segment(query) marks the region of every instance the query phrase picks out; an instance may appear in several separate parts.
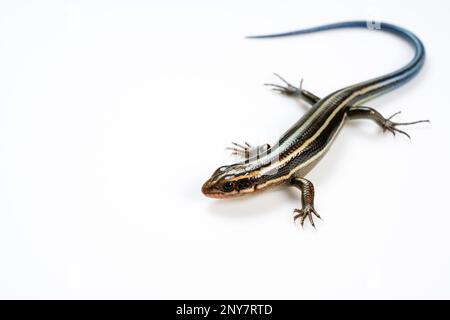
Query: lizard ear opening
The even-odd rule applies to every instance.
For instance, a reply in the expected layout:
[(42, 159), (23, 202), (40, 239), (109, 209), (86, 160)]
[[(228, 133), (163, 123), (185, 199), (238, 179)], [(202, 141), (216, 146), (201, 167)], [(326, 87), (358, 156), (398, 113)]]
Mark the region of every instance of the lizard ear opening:
[(237, 188), (240, 190), (246, 189), (252, 185), (250, 184), (252, 184), (250, 179), (246, 178), (242, 179), (237, 182)]

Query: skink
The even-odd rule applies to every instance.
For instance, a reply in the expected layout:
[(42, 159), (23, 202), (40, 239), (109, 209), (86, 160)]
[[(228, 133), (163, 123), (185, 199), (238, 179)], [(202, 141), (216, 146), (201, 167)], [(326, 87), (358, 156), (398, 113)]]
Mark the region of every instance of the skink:
[(409, 31), (401, 27), (387, 23), (376, 23), (364, 21), (352, 21), (331, 24), (290, 32), (266, 35), (252, 36), (247, 38), (270, 38), (300, 35), (328, 30), (346, 28), (364, 28), (381, 30), (400, 36), (413, 45), (415, 52), (413, 59), (403, 67), (391, 73), (340, 89), (323, 98), (318, 97), (300, 86), (295, 87), (277, 75), (284, 83), (283, 85), (273, 84), (267, 84), (280, 93), (290, 96), (301, 98), (312, 105), (308, 112), (304, 115), (272, 146), (268, 145), (253, 147), (247, 143), (243, 145), (235, 143), (231, 149), (237, 154), (246, 157), (243, 161), (218, 168), (204, 184), (201, 191), (207, 196), (214, 198), (227, 198), (250, 194), (281, 184), (289, 184), (300, 189), (302, 196), (302, 207), (294, 210), (294, 220), (299, 219), (302, 226), (307, 218), (314, 227), (314, 217), (320, 218), (314, 207), (314, 185), (304, 177), (324, 155), (330, 147), (346, 120), (361, 118), (373, 120), (385, 131), (389, 131), (394, 134), (398, 132), (410, 137), (407, 133), (399, 129), (398, 126), (407, 125), (429, 121), (425, 120), (410, 122), (395, 122), (391, 120), (397, 113), (388, 118), (383, 117), (379, 112), (372, 108), (360, 105), (364, 102), (398, 87), (413, 78), (420, 70), (424, 63), (425, 57), (425, 49), (420, 39)]

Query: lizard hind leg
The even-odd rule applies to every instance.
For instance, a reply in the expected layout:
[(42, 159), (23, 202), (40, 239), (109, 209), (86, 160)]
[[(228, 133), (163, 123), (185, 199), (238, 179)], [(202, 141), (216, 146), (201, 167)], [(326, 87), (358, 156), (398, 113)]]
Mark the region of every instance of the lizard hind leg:
[(347, 113), (349, 119), (368, 119), (372, 120), (376, 123), (385, 131), (389, 131), (395, 136), (396, 132), (402, 134), (410, 138), (410, 135), (404, 131), (399, 129), (398, 126), (404, 126), (416, 124), (420, 123), (431, 122), (428, 120), (421, 120), (409, 122), (396, 122), (392, 121), (393, 117), (401, 113), (401, 111), (395, 113), (387, 118), (383, 117), (378, 111), (372, 108), (368, 107), (360, 106), (362, 107), (350, 107)]
[(272, 87), (272, 90), (278, 92), (287, 96), (295, 97), (299, 98), (308, 103), (312, 105), (313, 104), (320, 100), (320, 98), (312, 93), (308, 91), (303, 89), (303, 80), (302, 78), (298, 87), (291, 84), (277, 73), (273, 74), (280, 79), (285, 85), (282, 85), (270, 83), (266, 83), (263, 85), (267, 86)]

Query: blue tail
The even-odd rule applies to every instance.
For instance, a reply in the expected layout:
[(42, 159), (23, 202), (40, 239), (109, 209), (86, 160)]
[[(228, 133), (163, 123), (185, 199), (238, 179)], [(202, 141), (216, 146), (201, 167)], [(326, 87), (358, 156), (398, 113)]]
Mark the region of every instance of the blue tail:
[(382, 77), (374, 79), (369, 81), (375, 80), (379, 81), (383, 79), (391, 83), (393, 87), (397, 85), (402, 84), (413, 77), (421, 68), (425, 59), (425, 49), (420, 39), (413, 33), (401, 27), (391, 24), (382, 22), (364, 21), (353, 21), (334, 23), (288, 32), (264, 35), (248, 36), (246, 38), (254, 39), (273, 38), (300, 35), (319, 32), (329, 30), (347, 28), (364, 28), (372, 30), (379, 30), (388, 32), (396, 35), (406, 40), (413, 45), (415, 52), (414, 58), (404, 67)]

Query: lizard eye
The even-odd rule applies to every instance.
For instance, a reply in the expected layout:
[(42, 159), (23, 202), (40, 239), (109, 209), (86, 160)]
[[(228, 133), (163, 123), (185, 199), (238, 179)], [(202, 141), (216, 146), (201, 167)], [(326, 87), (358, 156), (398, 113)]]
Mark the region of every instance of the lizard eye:
[(222, 186), (222, 190), (225, 192), (231, 192), (234, 188), (234, 183), (229, 181), (227, 182), (225, 182)]

